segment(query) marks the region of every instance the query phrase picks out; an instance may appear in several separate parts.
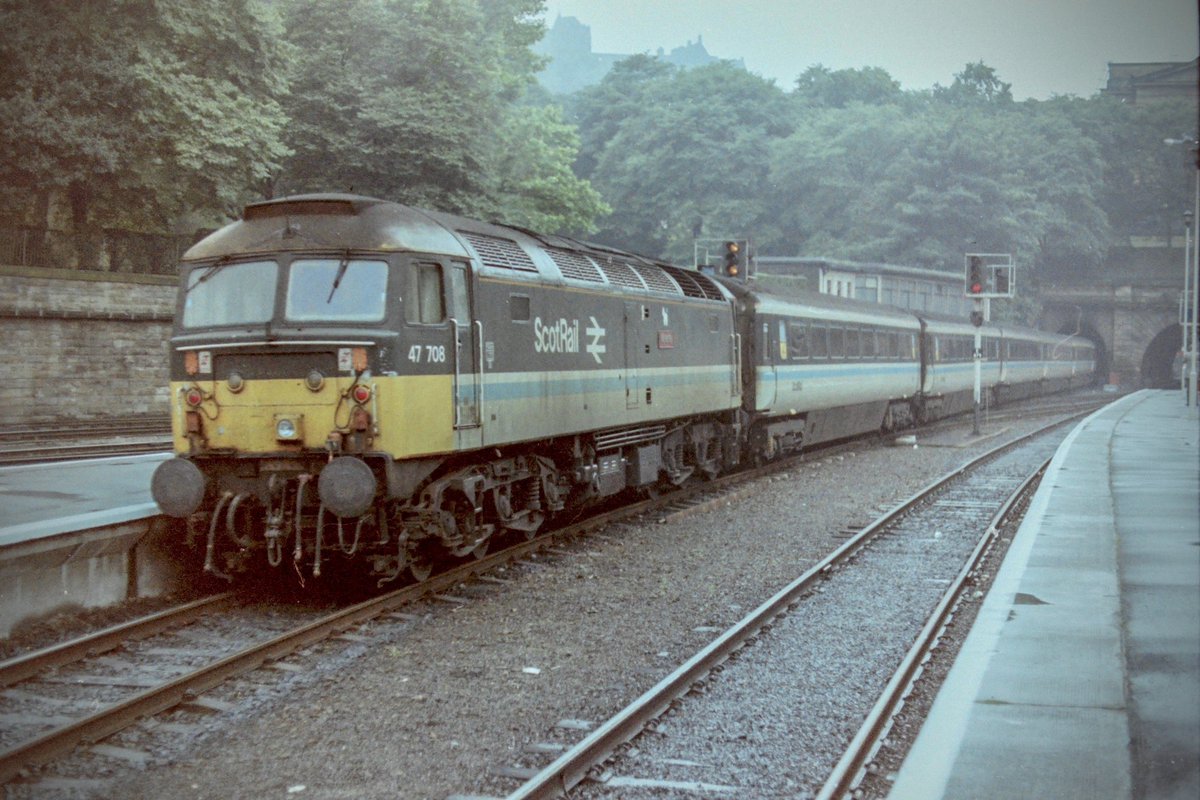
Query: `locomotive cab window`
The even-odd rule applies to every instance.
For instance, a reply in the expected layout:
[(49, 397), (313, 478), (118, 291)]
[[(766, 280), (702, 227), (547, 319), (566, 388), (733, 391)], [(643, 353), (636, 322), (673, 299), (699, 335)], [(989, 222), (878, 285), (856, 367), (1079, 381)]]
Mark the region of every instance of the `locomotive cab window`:
[(294, 321), (381, 321), (385, 317), (388, 270), (386, 261), (345, 258), (298, 259), (292, 262), (289, 272), (285, 313), (287, 319)]
[(188, 276), (183, 304), (182, 325), (187, 328), (265, 323), (273, 317), (274, 313), (278, 267), (275, 261), (254, 261), (240, 263), (220, 262), (192, 269)]
[(443, 278), (440, 264), (418, 263), (413, 265), (409, 272), (406, 296), (405, 313), (406, 321), (410, 324), (436, 324), (445, 321), (445, 309), (443, 299)]

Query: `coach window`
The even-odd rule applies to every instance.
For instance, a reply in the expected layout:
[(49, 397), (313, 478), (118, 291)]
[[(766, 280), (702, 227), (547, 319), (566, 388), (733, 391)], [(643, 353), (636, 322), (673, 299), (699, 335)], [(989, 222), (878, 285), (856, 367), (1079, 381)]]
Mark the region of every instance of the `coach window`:
[(845, 338), (845, 354), (847, 358), (859, 358), (861, 354), (860, 331), (857, 327), (850, 327), (846, 329)]
[(789, 351), (793, 360), (803, 359), (809, 357), (808, 348), (808, 342), (806, 334), (806, 324), (799, 322), (793, 322), (788, 324), (788, 335)]
[(829, 353), (828, 347), (827, 330), (823, 325), (814, 324), (809, 328), (810, 350), (811, 357), (816, 358), (827, 358)]
[(829, 327), (829, 358), (844, 358), (845, 354), (845, 331), (841, 327)]
[(411, 324), (435, 324), (445, 321), (445, 311), (443, 301), (443, 280), (441, 267), (437, 264), (416, 263), (409, 272), (409, 283), (405, 309), (406, 321)]

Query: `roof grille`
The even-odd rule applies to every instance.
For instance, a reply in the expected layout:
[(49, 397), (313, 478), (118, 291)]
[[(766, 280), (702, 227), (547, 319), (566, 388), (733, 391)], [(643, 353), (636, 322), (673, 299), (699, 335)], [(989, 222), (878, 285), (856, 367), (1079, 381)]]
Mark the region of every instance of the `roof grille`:
[(675, 280), (686, 296), (691, 297), (722, 301), (724, 298), (716, 284), (707, 277), (698, 272), (686, 270), (671, 266), (660, 267)]
[(681, 294), (680, 288), (660, 266), (631, 264), (633, 268), (642, 278), (650, 290), (676, 295)]
[(642, 289), (646, 288), (643, 281), (627, 262), (617, 260), (611, 258), (597, 262), (599, 267), (607, 278), (610, 284), (631, 288)]
[(547, 248), (547, 251), (564, 276), (584, 281), (603, 283), (603, 276), (592, 260), (586, 256), (568, 250), (556, 248)]
[(529, 256), (514, 240), (461, 230), (457, 232), (468, 241), (478, 254), (484, 266), (495, 268), (537, 273), (537, 268)]

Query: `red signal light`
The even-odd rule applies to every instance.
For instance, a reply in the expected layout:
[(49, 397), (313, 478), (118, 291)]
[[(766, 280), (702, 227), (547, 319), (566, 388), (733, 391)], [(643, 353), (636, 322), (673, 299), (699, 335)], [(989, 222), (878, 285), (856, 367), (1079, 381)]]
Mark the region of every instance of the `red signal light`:
[(371, 388), (362, 384), (357, 384), (352, 388), (351, 393), (352, 399), (359, 404), (364, 404), (371, 398)]
[(195, 407), (199, 407), (203, 401), (203, 395), (199, 389), (193, 387), (185, 392), (185, 402), (190, 406)]

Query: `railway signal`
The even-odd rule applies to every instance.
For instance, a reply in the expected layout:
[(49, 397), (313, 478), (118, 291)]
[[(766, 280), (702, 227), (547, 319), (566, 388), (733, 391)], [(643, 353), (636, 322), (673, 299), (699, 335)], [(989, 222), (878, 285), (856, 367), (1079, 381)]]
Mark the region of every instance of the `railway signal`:
[(978, 256), (968, 256), (967, 286), (968, 294), (975, 296), (982, 295), (984, 288), (983, 265), (982, 259)]
[(724, 243), (723, 270), (724, 275), (728, 277), (737, 277), (740, 273), (741, 269), (740, 264), (740, 246), (738, 242), (734, 241), (727, 241)]

